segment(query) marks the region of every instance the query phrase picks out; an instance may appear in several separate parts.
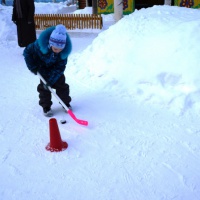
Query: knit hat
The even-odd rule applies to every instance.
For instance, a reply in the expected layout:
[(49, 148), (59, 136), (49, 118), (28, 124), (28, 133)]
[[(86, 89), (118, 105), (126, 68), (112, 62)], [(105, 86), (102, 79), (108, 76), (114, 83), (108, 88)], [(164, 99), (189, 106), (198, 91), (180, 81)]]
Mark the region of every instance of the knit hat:
[(66, 34), (66, 29), (64, 25), (60, 24), (58, 25), (57, 25), (53, 31), (50, 36), (49, 43), (50, 47), (52, 46), (56, 48), (63, 49), (64, 49), (66, 42), (67, 35)]

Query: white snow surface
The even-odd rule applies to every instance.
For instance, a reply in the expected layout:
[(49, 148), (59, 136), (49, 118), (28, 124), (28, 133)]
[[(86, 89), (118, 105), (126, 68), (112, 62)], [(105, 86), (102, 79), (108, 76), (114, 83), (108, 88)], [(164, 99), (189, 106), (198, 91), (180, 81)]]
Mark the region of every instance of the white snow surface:
[[(63, 199), (80, 200), (199, 200), (200, 196), (200, 77), (200, 10), (167, 6), (156, 6), (146, 9), (142, 9), (124, 17), (116, 24), (106, 27), (113, 20), (113, 15), (103, 15), (104, 28), (96, 34), (91, 29), (88, 33), (78, 32), (70, 32), (73, 46), (73, 50), (69, 58), (65, 73), (67, 82), (70, 86), (73, 111), (77, 118), (88, 120), (89, 126), (79, 125), (65, 112), (54, 97), (52, 109), (63, 141), (67, 142), (69, 146), (65, 151), (57, 152), (51, 152), (44, 149), (50, 140), (49, 119), (43, 116), (42, 109), (38, 104), (38, 94), (36, 89), (40, 79), (31, 73), (27, 68), (22, 55), (24, 48), (20, 48), (17, 44), (16, 26), (11, 22), (12, 6), (0, 6), (0, 71), (1, 75), (0, 82), (1, 87), (0, 100), (1, 109), (0, 122), (0, 200), (59, 200)], [(55, 13), (67, 6), (63, 3), (55, 4), (35, 3), (37, 13), (44, 12)], [(92, 9), (84, 9), (76, 12), (86, 13)], [(68, 123), (60, 124), (60, 119), (65, 119)]]

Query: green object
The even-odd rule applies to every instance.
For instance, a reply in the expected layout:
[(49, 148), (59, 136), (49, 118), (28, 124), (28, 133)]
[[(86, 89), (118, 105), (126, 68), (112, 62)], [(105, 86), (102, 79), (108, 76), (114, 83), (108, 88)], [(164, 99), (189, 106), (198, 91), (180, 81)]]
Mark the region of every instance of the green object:
[(174, 3), (175, 6), (185, 7), (190, 8), (200, 8), (200, 0), (175, 0)]
[[(98, 14), (107, 14), (114, 13), (114, 0), (97, 0), (98, 2), (97, 8)], [(123, 5), (123, 14), (126, 15), (131, 13), (134, 12), (135, 8), (135, 0), (124, 0), (122, 1)]]

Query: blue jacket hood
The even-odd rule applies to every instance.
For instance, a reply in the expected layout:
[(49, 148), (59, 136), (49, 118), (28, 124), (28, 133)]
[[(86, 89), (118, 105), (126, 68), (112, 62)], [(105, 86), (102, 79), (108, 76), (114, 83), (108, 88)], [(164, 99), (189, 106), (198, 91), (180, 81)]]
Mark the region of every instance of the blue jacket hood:
[[(49, 39), (52, 32), (55, 28), (55, 26), (53, 26), (46, 29), (46, 30), (41, 33), (38, 39), (38, 44), (40, 48), (40, 50), (43, 54), (47, 54), (49, 50)], [(69, 55), (70, 54), (72, 49), (72, 45), (71, 40), (68, 34), (66, 32), (66, 44), (64, 48), (60, 53), (61, 60), (62, 59), (66, 59)]]

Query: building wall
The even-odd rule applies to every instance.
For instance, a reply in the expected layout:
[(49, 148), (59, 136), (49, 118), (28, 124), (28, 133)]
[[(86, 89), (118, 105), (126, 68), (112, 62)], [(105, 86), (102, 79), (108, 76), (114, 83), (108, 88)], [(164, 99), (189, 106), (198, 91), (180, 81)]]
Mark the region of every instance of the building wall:
[[(97, 10), (99, 14), (106, 14), (113, 13), (114, 11), (114, 0), (96, 0), (98, 1)], [(123, 14), (128, 14), (132, 13), (135, 9), (135, 0), (123, 0)]]
[(178, 6), (192, 8), (200, 8), (200, 0), (175, 0), (175, 5)]

